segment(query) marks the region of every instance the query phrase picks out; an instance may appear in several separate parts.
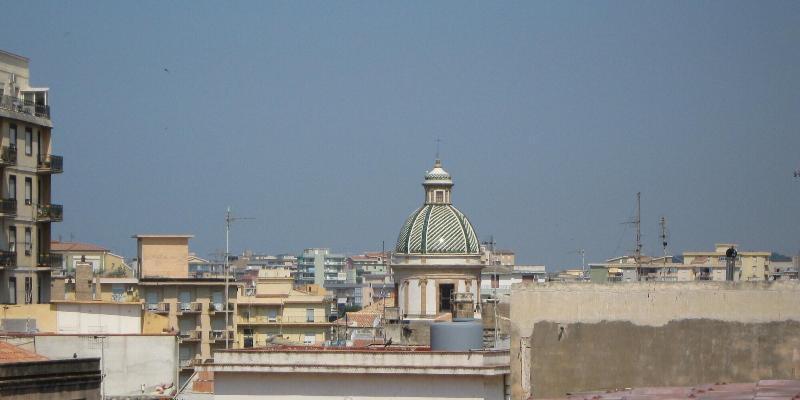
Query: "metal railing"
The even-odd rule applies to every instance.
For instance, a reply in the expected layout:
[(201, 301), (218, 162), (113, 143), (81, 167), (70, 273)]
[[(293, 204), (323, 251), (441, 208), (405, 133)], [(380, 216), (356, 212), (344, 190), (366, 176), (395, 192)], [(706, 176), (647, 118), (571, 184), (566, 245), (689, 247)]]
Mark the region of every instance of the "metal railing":
[(0, 164), (5, 165), (16, 165), (17, 161), (17, 150), (15, 146), (4, 146), (0, 151)]
[(234, 332), (231, 330), (213, 330), (209, 332), (209, 340), (213, 341), (220, 340), (225, 340), (227, 335), (228, 340), (233, 340), (234, 338)]
[(52, 269), (61, 269), (63, 266), (63, 255), (55, 253), (42, 253), (38, 255), (37, 260), (37, 264), (40, 266), (48, 267)]
[(63, 173), (63, 156), (53, 155), (39, 155), (38, 158), (37, 169), (40, 171), (48, 171), (52, 173)]
[(239, 324), (276, 324), (299, 323), (305, 324), (318, 323), (328, 323), (327, 318), (315, 316), (314, 318), (309, 318), (306, 316), (280, 316), (278, 315), (273, 318), (268, 316), (243, 316), (239, 317)]
[(7, 199), (0, 199), (0, 214), (3, 214), (7, 216), (16, 216), (17, 212), (17, 200), (12, 198)]
[[(225, 304), (223, 303), (215, 303), (211, 302), (207, 304), (209, 305), (208, 310), (210, 313), (221, 312), (225, 312)], [(229, 302), (228, 305), (228, 309), (227, 311), (229, 312), (233, 311), (234, 305), (234, 304)]]
[(63, 206), (58, 204), (39, 204), (37, 208), (37, 221), (54, 221), (58, 222), (63, 220)]
[(0, 266), (5, 267), (10, 267), (16, 265), (16, 252), (12, 251), (4, 250), (0, 250)]
[(169, 313), (170, 307), (169, 303), (159, 302), (161, 303), (148, 303), (146, 306), (146, 310), (149, 311), (157, 313)]
[(183, 331), (179, 332), (179, 338), (183, 341), (196, 341), (201, 339), (201, 332), (196, 330), (190, 330), (188, 331)]
[(179, 305), (179, 311), (182, 313), (198, 313), (202, 312), (203, 308), (203, 304), (199, 302), (181, 302)]
[(33, 101), (7, 95), (2, 95), (0, 98), (0, 109), (10, 110), (10, 111), (32, 115), (38, 117), (50, 119), (50, 107), (46, 105), (37, 104)]

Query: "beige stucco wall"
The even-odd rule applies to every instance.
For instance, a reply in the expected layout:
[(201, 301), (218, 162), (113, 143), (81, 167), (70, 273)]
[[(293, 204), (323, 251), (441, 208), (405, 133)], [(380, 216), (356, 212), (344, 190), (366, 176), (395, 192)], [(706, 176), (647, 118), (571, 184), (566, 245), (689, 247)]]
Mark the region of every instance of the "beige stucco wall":
[[(524, 399), (529, 395), (560, 396), (569, 391), (574, 391), (636, 386), (688, 385), (703, 383), (693, 380), (748, 381), (775, 378), (799, 378), (800, 362), (794, 355), (800, 353), (800, 307), (796, 304), (800, 294), (799, 282), (642, 282), (607, 284), (556, 283), (514, 285), (511, 301), (512, 338), (511, 343), (511, 382), (515, 399)], [(612, 370), (596, 366), (610, 364), (616, 365)]]
[(141, 277), (157, 277), (188, 278), (189, 237), (139, 237), (138, 240)]
[(39, 332), (57, 332), (57, 327), (55, 306), (51, 304), (28, 304), (26, 305), (3, 305), (2, 310), (2, 317), (13, 319), (32, 319), (36, 320), (36, 326)]
[(503, 400), (503, 376), (478, 377), (474, 376), (420, 375), (377, 374), (373, 375), (353, 374), (295, 374), (265, 373), (227, 373), (215, 372), (215, 399), (230, 400), (260, 399), (291, 400), (307, 400), (318, 399), (331, 400), (354, 399), (365, 400), (378, 399), (419, 400), (438, 399)]

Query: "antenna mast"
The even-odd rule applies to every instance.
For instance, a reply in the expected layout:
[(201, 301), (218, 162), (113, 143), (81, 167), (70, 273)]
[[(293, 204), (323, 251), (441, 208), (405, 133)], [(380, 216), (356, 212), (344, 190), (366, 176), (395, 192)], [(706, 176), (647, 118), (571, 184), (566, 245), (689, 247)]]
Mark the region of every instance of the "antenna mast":
[(668, 254), (667, 251), (667, 244), (668, 246), (667, 237), (666, 219), (663, 215), (660, 219), (661, 234), (660, 237), (662, 240), (662, 244), (664, 256), (664, 261), (666, 264), (666, 258)]
[(641, 196), (641, 192), (637, 192), (637, 206), (635, 218), (633, 222), (635, 226), (636, 232), (636, 245), (634, 253), (635, 259), (638, 265), (641, 255), (641, 251), (642, 247), (641, 240), (641, 232), (640, 228), (641, 222), (641, 201), (640, 203)]
[(224, 264), (225, 291), (224, 295), (225, 299), (225, 327), (226, 331), (225, 336), (225, 348), (229, 349), (229, 341), (230, 335), (226, 332), (229, 328), (229, 296), (230, 298), (229, 289), (229, 262), (230, 258), (229, 243), (229, 236), (231, 223), (238, 220), (252, 220), (255, 218), (247, 217), (234, 217), (231, 212), (231, 208), (228, 206), (225, 216), (225, 238), (226, 242)]

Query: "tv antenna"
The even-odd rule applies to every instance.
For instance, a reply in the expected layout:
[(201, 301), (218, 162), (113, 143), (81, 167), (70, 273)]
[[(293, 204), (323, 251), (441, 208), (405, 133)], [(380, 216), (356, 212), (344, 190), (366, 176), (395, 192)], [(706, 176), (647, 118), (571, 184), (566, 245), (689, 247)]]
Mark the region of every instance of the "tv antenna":
[(233, 222), (243, 220), (253, 220), (256, 218), (248, 217), (233, 217), (230, 205), (227, 209), (225, 216), (225, 242), (226, 240), (225, 248), (224, 269), (223, 269), (225, 281), (225, 327), (226, 331), (225, 336), (225, 348), (229, 350), (229, 345), (230, 335), (226, 332), (229, 328), (229, 296), (230, 298), (229, 289), (229, 263), (230, 259), (229, 240), (230, 227)]

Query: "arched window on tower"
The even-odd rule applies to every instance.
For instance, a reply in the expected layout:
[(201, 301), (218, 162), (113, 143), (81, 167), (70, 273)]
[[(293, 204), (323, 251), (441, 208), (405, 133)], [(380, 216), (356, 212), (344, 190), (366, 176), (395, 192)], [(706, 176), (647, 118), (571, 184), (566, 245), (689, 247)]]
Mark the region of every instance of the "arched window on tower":
[(438, 190), (435, 192), (436, 202), (439, 203), (443, 203), (444, 201), (444, 191), (442, 190)]

